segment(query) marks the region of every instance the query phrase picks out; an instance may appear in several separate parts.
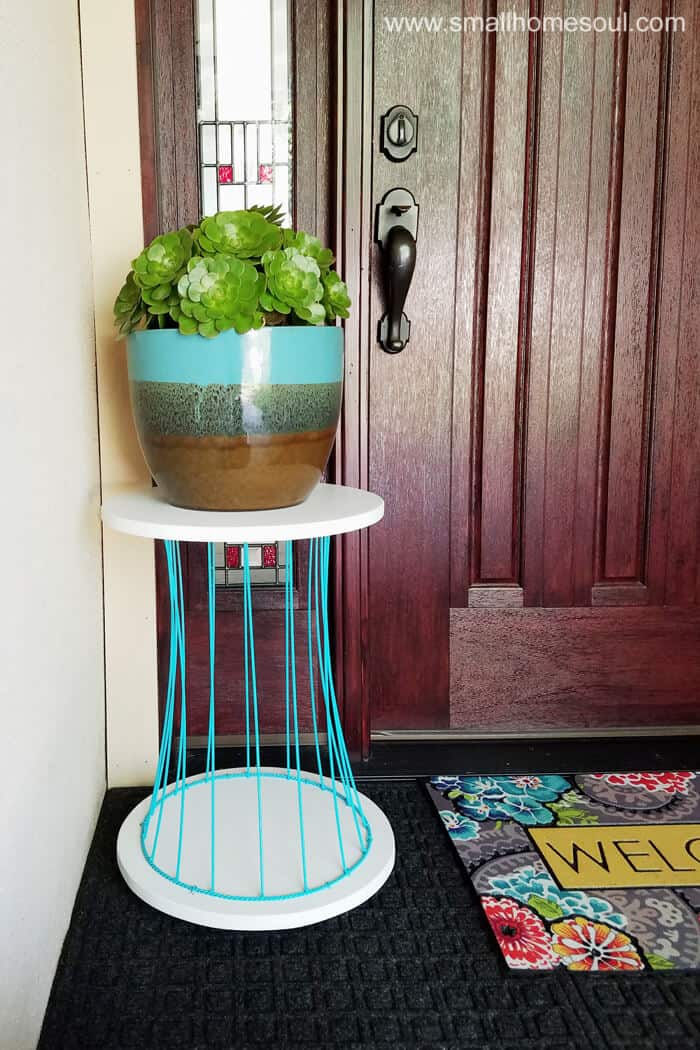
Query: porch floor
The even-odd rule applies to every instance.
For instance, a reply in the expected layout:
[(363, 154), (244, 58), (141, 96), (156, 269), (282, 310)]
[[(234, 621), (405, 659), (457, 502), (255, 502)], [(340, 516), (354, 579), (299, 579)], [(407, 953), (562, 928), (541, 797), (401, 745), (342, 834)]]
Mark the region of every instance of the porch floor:
[[(361, 789), (384, 809), (394, 829), (397, 846), (396, 871), (377, 896), (359, 909), (319, 926), (281, 933), (251, 934), (211, 930), (183, 923), (155, 911), (130, 893), (116, 868), (115, 845), (118, 828), (130, 809), (147, 793), (142, 789), (110, 790), (106, 796), (47, 1009), (39, 1050), (252, 1050), (256, 1048), (319, 1050), (598, 1050), (609, 1047), (642, 1050), (689, 1050), (700, 1046), (700, 973), (647, 973), (639, 975), (576, 975), (562, 971), (533, 975), (506, 971), (463, 871), (419, 780), (364, 780)], [(599, 769), (600, 746), (588, 741), (584, 749)], [(542, 751), (534, 762), (543, 771)], [(689, 756), (695, 742), (684, 741)], [(693, 768), (687, 761), (674, 768)]]

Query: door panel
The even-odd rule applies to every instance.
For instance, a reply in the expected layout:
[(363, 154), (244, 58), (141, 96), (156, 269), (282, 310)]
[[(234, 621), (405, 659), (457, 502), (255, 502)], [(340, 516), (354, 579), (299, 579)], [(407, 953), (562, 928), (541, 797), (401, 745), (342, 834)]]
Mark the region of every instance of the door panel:
[[(368, 327), (367, 472), (368, 484), (386, 498), (387, 517), (368, 537), (368, 689), (372, 728), (544, 729), (689, 724), (700, 721), (700, 619), (697, 614), (700, 517), (700, 372), (697, 299), (698, 89), (693, 65), (698, 45), (697, 4), (677, 4), (686, 21), (685, 33), (390, 33), (384, 23), (392, 5), (377, 2), (371, 19), (373, 127), (392, 104), (406, 104), (419, 114), (419, 149), (408, 161), (395, 166), (370, 144), (372, 205), (394, 186), (406, 186), (421, 205), (415, 278), (405, 307), (412, 324), (410, 343), (400, 355), (388, 356), (376, 343), (376, 324), (383, 311), (380, 259), (370, 251), (371, 307)], [(629, 19), (658, 14), (650, 2), (632, 0)], [(440, 4), (431, 15), (445, 19), (464, 13), (457, 2)], [(421, 17), (425, 5), (415, 0), (401, 14)], [(585, 14), (584, 4), (566, 3), (565, 15)], [(614, 18), (619, 9), (605, 2), (596, 13)]]
[[(385, 519), (369, 535), (370, 623), (369, 685), (372, 728), (396, 725), (397, 710), (415, 726), (448, 725), (448, 685), (449, 579), (447, 547), (449, 533), (450, 435), (446, 422), (450, 417), (455, 285), (455, 252), (459, 167), (459, 105), (461, 78), (461, 43), (458, 37), (407, 35), (397, 44), (391, 33), (381, 32), (384, 17), (394, 14), (395, 4), (381, 0), (375, 4), (374, 120), (399, 102), (420, 115), (418, 151), (398, 166), (374, 149), (372, 198), (377, 202), (395, 185), (409, 188), (420, 207), (417, 243), (417, 265), (406, 311), (412, 323), (409, 347), (397, 356), (384, 353), (376, 344), (376, 330), (384, 309), (380, 274), (375, 274), (370, 320), (369, 435), (369, 487), (383, 495), (386, 505)], [(461, 11), (458, 2), (437, 4), (436, 15), (447, 18)], [(375, 271), (380, 261), (374, 253)]]
[(562, 729), (583, 731), (610, 726), (627, 727), (692, 725), (698, 722), (697, 686), (700, 679), (699, 610), (647, 608), (609, 609), (579, 607), (575, 608), (504, 610), (453, 609), (451, 615), (451, 724), (482, 732), (555, 732)]

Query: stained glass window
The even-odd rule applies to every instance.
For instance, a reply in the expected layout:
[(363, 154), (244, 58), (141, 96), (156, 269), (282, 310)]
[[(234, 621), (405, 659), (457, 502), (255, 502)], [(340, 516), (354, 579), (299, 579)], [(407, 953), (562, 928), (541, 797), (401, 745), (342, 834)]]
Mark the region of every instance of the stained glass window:
[(281, 204), (291, 222), (290, 154), (289, 37), (288, 0), (197, 0), (198, 126), (201, 205), (202, 215), (209, 215), (219, 210), (234, 210), (256, 204)]
[[(262, 544), (249, 544), (249, 561), (252, 585), (272, 587), (284, 586), (287, 572), (285, 542)], [(216, 587), (235, 588), (242, 588), (243, 580), (243, 552), (240, 544), (216, 543), (215, 551)]]
[[(281, 205), (285, 213), (285, 224), (292, 225), (291, 170), (291, 126), (288, 0), (196, 0), (197, 112), (201, 207), (202, 215), (260, 204)], [(284, 542), (249, 546), (251, 584), (263, 587), (284, 587), (287, 571)], [(216, 586), (223, 589), (242, 589), (243, 557), (240, 545), (216, 544)]]

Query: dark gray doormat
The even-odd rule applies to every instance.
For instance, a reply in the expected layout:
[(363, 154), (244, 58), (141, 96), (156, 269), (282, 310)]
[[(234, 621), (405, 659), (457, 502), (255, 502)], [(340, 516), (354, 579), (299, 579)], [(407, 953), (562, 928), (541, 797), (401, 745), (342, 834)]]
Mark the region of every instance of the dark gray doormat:
[(578, 975), (559, 970), (537, 974), (508, 972), (496, 950), (482, 911), (421, 782), (364, 783), (361, 789), (381, 805), (394, 827), (398, 853), (395, 873), (375, 899), (353, 912), (319, 926), (278, 934), (226, 933), (185, 924), (154, 911), (128, 891), (117, 870), (114, 854), (118, 825), (145, 792), (138, 790), (110, 791), (106, 797), (50, 999), (39, 1050), (261, 1050), (333, 1050), (603, 1050), (610, 1047), (638, 1050), (689, 1050), (700, 1047), (700, 975), (659, 971), (630, 975)]

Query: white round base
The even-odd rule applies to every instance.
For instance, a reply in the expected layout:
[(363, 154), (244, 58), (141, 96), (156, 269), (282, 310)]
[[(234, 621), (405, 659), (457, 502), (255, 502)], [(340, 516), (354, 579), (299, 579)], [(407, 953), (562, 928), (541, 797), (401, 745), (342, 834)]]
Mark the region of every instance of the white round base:
[[(258, 827), (258, 778), (242, 769), (217, 771), (215, 782), (215, 843), (214, 888), (221, 897), (189, 887), (211, 888), (211, 784), (203, 775), (187, 778), (179, 879), (186, 887), (170, 880), (177, 866), (181, 794), (166, 798), (155, 857), (161, 875), (145, 858), (140, 836), (151, 802), (150, 796), (135, 807), (121, 826), (116, 847), (120, 871), (132, 891), (154, 908), (178, 918), (209, 927), (242, 930), (278, 930), (314, 924), (353, 909), (378, 892), (394, 868), (395, 848), (391, 826), (381, 810), (366, 795), (358, 795), (372, 837), (369, 849), (363, 858), (352, 809), (342, 801), (343, 785), (336, 783), (337, 807), (348, 874), (338, 878), (343, 872), (331, 782), (324, 777), (325, 790), (320, 790), (318, 775), (303, 771), (301, 788), (307, 879), (308, 887), (323, 886), (302, 896), (303, 874), (296, 771), (263, 767), (259, 782), (262, 804), (264, 897), (260, 897), (260, 855)], [(157, 810), (150, 822), (146, 844), (151, 849), (157, 822)]]

